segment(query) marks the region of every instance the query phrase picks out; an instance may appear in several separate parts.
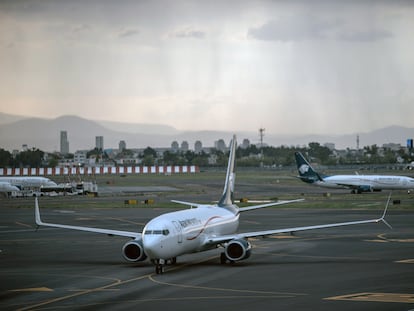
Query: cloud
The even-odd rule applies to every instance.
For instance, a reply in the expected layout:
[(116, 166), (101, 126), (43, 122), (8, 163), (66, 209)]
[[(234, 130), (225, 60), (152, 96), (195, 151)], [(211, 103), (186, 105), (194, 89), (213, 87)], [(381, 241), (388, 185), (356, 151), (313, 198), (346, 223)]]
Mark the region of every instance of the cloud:
[(87, 24), (81, 24), (74, 26), (72, 30), (72, 32), (76, 34), (86, 32), (90, 30), (91, 30), (91, 26)]
[(336, 26), (340, 23), (338, 20), (330, 21), (314, 18), (309, 18), (294, 16), (286, 17), (275, 20), (270, 20), (258, 27), (248, 29), (248, 36), (254, 39), (265, 41), (301, 41), (311, 39), (318, 39), (326, 37), (328, 30)]
[(135, 36), (139, 34), (141, 32), (138, 29), (130, 28), (126, 29), (122, 29), (117, 35), (118, 38), (125, 38)]
[(169, 34), (170, 39), (171, 38), (185, 38), (204, 39), (206, 36), (206, 32), (202, 30), (195, 28), (191, 26), (187, 26), (177, 29)]
[(344, 41), (369, 42), (382, 41), (380, 40), (387, 39), (393, 37), (393, 33), (383, 30), (378, 30), (374, 29), (372, 30), (364, 30), (348, 31), (350, 32), (343, 31), (339, 33), (338, 34), (337, 38)]
[(343, 18), (324, 18), (307, 15), (294, 15), (296, 16), (283, 17), (276, 20), (270, 20), (257, 27), (252, 27), (248, 29), (248, 37), (256, 40), (265, 41), (285, 42), (294, 41), (317, 40), (331, 40), (361, 42), (370, 42), (379, 41), (393, 37), (392, 33), (386, 30), (378, 28), (371, 28), (363, 23), (355, 26), (350, 22), (345, 22)]

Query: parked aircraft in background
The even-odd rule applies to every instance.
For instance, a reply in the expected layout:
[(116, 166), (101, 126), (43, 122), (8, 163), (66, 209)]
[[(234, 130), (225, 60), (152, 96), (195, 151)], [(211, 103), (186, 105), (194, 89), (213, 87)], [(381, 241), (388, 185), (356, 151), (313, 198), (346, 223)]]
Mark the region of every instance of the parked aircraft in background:
[(36, 197), (35, 202), (35, 218), (37, 225), (59, 228), (85, 231), (127, 237), (132, 239), (123, 246), (122, 253), (125, 259), (132, 262), (142, 261), (148, 258), (155, 264), (157, 274), (163, 273), (165, 263), (176, 263), (176, 258), (181, 255), (209, 250), (219, 247), (225, 248), (220, 257), (220, 263), (240, 261), (249, 257), (251, 252), (251, 245), (247, 239), (255, 237), (263, 237), (275, 234), (360, 224), (382, 222), (386, 223), (385, 218), (386, 208), (381, 218), (319, 225), (241, 233), (237, 233), (239, 222), (240, 213), (255, 209), (301, 201), (302, 199), (275, 202), (245, 207), (239, 207), (233, 203), (233, 197), (235, 178), (234, 167), (236, 148), (236, 139), (234, 135), (231, 145), (229, 159), (223, 193), (217, 204), (212, 205), (178, 201), (173, 202), (190, 206), (195, 208), (172, 212), (161, 215), (149, 221), (145, 226), (142, 233), (58, 224), (42, 222)]
[(13, 185), (8, 182), (6, 182), (0, 181), (0, 192), (10, 193), (14, 191), (19, 191), (21, 190), (17, 187)]
[(8, 177), (0, 177), (0, 192), (6, 193), (8, 195), (13, 192), (19, 192), (24, 189), (35, 189), (39, 190), (43, 187), (55, 187), (58, 185), (48, 178), (44, 177), (30, 176), (12, 176)]
[(328, 188), (346, 188), (351, 189), (353, 193), (368, 192), (386, 190), (407, 190), (409, 191), (414, 189), (414, 178), (404, 176), (384, 175), (337, 175), (327, 176), (317, 173), (300, 152), (295, 152), (295, 157), (299, 174), (298, 178), (299, 178), (304, 182), (315, 185)]

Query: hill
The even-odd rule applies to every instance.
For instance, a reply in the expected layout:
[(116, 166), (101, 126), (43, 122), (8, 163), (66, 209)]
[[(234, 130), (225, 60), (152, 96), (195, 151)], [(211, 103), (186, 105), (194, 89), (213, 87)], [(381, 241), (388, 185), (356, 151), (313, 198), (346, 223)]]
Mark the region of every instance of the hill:
[[(117, 148), (121, 140), (125, 140), (128, 148), (169, 147), (174, 140), (180, 144), (184, 140), (188, 142), (191, 149), (194, 145), (195, 141), (200, 140), (204, 146), (211, 147), (217, 139), (224, 139), (227, 143), (231, 138), (233, 132), (219, 131), (180, 131), (170, 126), (155, 124), (138, 124), (90, 120), (75, 116), (63, 116), (53, 119), (24, 117), (0, 113), (0, 148), (8, 150), (20, 150), (23, 144), (27, 144), (29, 148), (35, 147), (45, 151), (58, 151), (60, 147), (60, 131), (65, 130), (68, 134), (70, 152), (85, 149), (89, 150), (95, 147), (95, 136), (104, 136), (104, 148)], [(332, 136), (324, 135), (283, 136), (270, 133), (266, 133), (264, 142), (273, 146), (288, 145), (286, 146), (306, 145), (310, 142), (318, 142), (322, 144), (329, 142), (335, 144), (337, 149), (356, 148), (356, 134)], [(397, 126), (392, 126), (365, 133), (359, 133), (360, 141), (360, 147), (376, 144), (380, 146), (385, 143), (398, 143), (405, 145), (406, 139), (414, 137), (414, 129)], [(257, 144), (260, 136), (255, 132), (236, 132), (240, 143), (245, 138), (249, 139), (252, 144)]]

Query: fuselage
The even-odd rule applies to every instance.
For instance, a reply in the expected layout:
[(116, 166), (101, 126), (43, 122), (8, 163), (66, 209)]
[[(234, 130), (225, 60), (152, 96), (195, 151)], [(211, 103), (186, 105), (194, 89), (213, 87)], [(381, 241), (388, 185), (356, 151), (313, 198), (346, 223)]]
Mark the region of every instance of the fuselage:
[(341, 187), (344, 188), (349, 188), (349, 186), (362, 187), (368, 187), (374, 190), (409, 190), (414, 189), (414, 178), (404, 176), (382, 175), (335, 175), (331, 176), (323, 177), (323, 181), (319, 181), (316, 183), (320, 186), (335, 188)]
[(7, 182), (0, 181), (0, 192), (6, 192), (19, 191), (20, 189), (18, 187), (14, 186), (11, 184)]
[(236, 208), (226, 208), (206, 205), (193, 209), (178, 211), (161, 215), (151, 220), (144, 228), (142, 236), (143, 245), (147, 256), (151, 259), (170, 259), (184, 254), (196, 252), (208, 249), (210, 247), (205, 242), (208, 237), (212, 237), (235, 233), (239, 224), (239, 214)]
[(32, 176), (24, 177), (19, 176), (15, 177), (0, 177), (0, 182), (5, 183), (9, 183), (9, 184), (20, 188), (31, 187), (53, 186), (57, 186), (57, 184), (48, 178), (44, 177), (38, 177)]

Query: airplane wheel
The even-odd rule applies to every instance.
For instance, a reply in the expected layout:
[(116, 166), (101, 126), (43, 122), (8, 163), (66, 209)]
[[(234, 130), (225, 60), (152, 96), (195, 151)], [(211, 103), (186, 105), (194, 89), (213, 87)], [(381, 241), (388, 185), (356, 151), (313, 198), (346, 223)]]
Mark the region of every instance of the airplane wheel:
[(162, 274), (164, 272), (163, 265), (157, 264), (155, 270), (156, 274)]
[(225, 264), (227, 260), (227, 259), (224, 252), (220, 254), (220, 262), (221, 264)]

